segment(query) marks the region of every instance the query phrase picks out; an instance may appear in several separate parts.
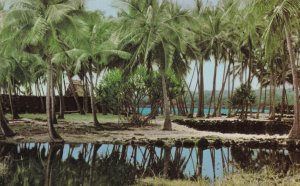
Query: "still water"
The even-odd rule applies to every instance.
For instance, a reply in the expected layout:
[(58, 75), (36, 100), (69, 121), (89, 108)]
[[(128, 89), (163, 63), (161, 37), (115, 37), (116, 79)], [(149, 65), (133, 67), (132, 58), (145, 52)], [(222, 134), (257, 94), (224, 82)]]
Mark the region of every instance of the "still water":
[[(142, 107), (144, 108), (140, 108), (139, 112), (143, 115), (147, 115), (151, 113), (151, 108), (147, 107)], [(221, 108), (221, 113), (224, 114), (228, 114), (229, 110), (226, 108)], [(204, 114), (208, 114), (209, 109), (207, 108), (204, 109)], [(252, 111), (253, 112), (257, 112), (257, 109), (256, 108), (252, 108), (251, 112)], [(198, 112), (198, 108), (195, 108), (194, 111), (194, 113), (197, 113)], [(265, 113), (269, 113), (269, 109), (265, 109)], [(176, 107), (175, 110), (176, 114), (178, 114), (178, 110)], [(214, 110), (213, 108), (212, 108), (210, 113), (212, 114)], [(191, 109), (187, 108), (188, 112), (189, 112), (189, 110)], [(172, 112), (174, 111), (172, 110), (171, 110)]]
[(118, 186), (125, 185), (133, 185), (137, 179), (143, 177), (166, 176), (170, 179), (208, 179), (212, 181), (215, 179), (221, 179), (226, 174), (241, 171), (258, 171), (262, 169), (271, 168), (277, 173), (285, 174), (294, 170), (295, 166), (299, 161), (300, 154), (294, 151), (292, 152), (285, 149), (251, 149), (247, 147), (237, 146), (231, 147), (200, 149), (202, 148), (163, 147), (128, 145), (98, 144), (68, 144), (62, 145), (29, 143), (31, 144), (0, 144), (0, 185), (26, 185), (30, 186), (49, 185), (53, 186), (106, 185)]

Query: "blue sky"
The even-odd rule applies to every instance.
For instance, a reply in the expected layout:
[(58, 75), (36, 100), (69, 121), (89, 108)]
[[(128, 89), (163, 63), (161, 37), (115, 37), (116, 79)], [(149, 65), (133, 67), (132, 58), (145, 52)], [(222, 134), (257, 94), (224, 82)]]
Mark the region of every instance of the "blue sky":
[[(100, 10), (104, 12), (106, 16), (116, 16), (118, 11), (118, 9), (116, 8), (118, 4), (118, 0), (86, 0), (86, 8), (89, 10)], [(204, 67), (204, 74), (205, 90), (212, 90), (213, 75), (214, 69), (214, 65), (213, 61), (214, 60), (205, 62)], [(176, 2), (184, 8), (189, 9), (194, 7), (194, 0), (171, 0), (175, 2)], [(224, 65), (220, 64), (217, 70), (218, 70), (217, 83), (217, 90), (220, 90), (222, 81)], [(192, 77), (193, 64), (192, 63), (190, 72), (185, 79), (189, 82)], [(255, 78), (252, 84), (253, 89), (258, 89), (259, 87), (256, 79)], [(218, 1), (216, 0), (207, 0), (206, 2), (209, 4), (214, 4)], [(235, 85), (237, 86), (241, 83), (239, 83), (239, 78), (237, 78)], [(196, 80), (192, 85), (191, 90), (192, 88), (193, 91), (196, 84)], [(225, 90), (227, 89), (226, 87)]]
[[(118, 5), (118, 0), (86, 0), (86, 8), (90, 10), (99, 10), (99, 9), (105, 12), (106, 15), (111, 16), (116, 16), (117, 14), (117, 9), (113, 7), (117, 7), (115, 6)], [(175, 2), (176, 2), (182, 6), (182, 7), (187, 8), (192, 8), (194, 5), (194, 0), (171, 0)], [(214, 0), (208, 0), (211, 1), (216, 1)]]

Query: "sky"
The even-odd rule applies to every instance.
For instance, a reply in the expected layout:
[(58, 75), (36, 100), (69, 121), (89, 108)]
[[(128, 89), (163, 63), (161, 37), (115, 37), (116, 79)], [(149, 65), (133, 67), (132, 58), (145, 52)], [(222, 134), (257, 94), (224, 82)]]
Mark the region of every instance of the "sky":
[[(118, 11), (118, 0), (86, 0), (86, 8), (89, 10), (100, 10), (104, 12), (106, 16), (116, 16)], [(205, 90), (212, 90), (213, 87), (212, 82), (213, 82), (214, 64), (213, 60), (204, 63), (204, 76)], [(175, 2), (176, 2), (184, 8), (186, 9), (190, 9), (194, 7), (194, 0), (171, 0)], [(223, 74), (224, 65), (220, 64), (217, 70), (218, 72), (216, 89), (219, 90), (221, 89)], [(188, 73), (186, 78), (187, 82), (191, 82), (189, 81), (194, 78), (192, 76), (193, 67), (195, 63), (192, 63), (190, 72)], [(253, 89), (259, 89), (259, 87), (257, 79), (254, 79), (252, 85)], [(216, 4), (217, 0), (207, 0), (206, 3), (209, 4)], [(196, 81), (194, 81), (191, 86), (191, 90), (194, 90), (196, 85)], [(239, 86), (240, 82), (238, 77), (234, 85)], [(225, 89), (226, 91), (227, 89), (227, 85)]]
[[(108, 16), (116, 16), (118, 11), (117, 8), (114, 8), (119, 4), (118, 1), (119, 0), (86, 0), (86, 8), (90, 10), (101, 10)], [(189, 9), (187, 8), (192, 8), (194, 5), (194, 0), (172, 0), (170, 1), (176, 2), (182, 6), (184, 8)], [(208, 0), (213, 2), (217, 0), (215, 0)]]

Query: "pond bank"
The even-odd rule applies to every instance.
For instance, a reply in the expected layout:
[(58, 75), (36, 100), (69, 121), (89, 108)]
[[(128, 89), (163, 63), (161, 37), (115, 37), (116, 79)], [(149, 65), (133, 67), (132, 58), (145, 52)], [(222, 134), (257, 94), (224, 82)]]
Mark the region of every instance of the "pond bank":
[[(9, 144), (0, 143), (0, 164), (3, 168), (0, 172), (0, 185), (43, 185), (43, 180), (50, 180), (55, 185), (149, 185), (210, 185), (218, 183), (228, 183), (222, 185), (240, 185), (252, 183), (256, 185), (277, 185), (284, 182), (288, 185), (292, 185), (299, 182), (299, 151), (293, 151), (283, 148), (268, 149), (264, 148), (252, 148), (235, 145), (237, 146), (217, 148), (211, 147), (205, 149), (202, 147), (184, 148), (186, 147), (158, 147), (150, 145), (104, 144), (73, 144), (31, 143)], [(64, 174), (56, 170), (66, 170)]]
[(242, 121), (240, 120), (209, 120), (201, 119), (197, 120), (189, 119), (177, 119), (172, 121), (176, 123), (182, 125), (201, 131), (209, 131), (225, 133), (229, 133), (252, 134), (267, 134), (272, 135), (277, 134), (281, 135), (288, 134), (291, 129), (292, 125), (292, 122), (283, 121), (253, 120)]
[[(173, 123), (173, 131), (162, 131), (163, 119), (151, 120), (151, 124), (141, 127), (137, 127), (131, 124), (107, 123), (103, 124), (105, 130), (99, 130), (92, 125), (92, 123), (81, 123), (59, 121), (59, 124), (55, 125), (56, 128), (64, 139), (66, 143), (102, 143), (130, 144), (132, 143), (145, 145), (152, 144), (160, 146), (165, 145), (169, 146), (183, 144), (181, 145), (189, 146), (198, 145), (200, 140), (206, 139), (208, 146), (220, 146), (224, 145), (228, 146), (238, 144), (242, 144), (253, 147), (274, 147), (278, 146), (283, 147), (300, 148), (300, 144), (298, 141), (294, 142), (287, 142), (287, 135), (271, 135), (265, 134), (261, 135), (251, 134), (244, 134), (234, 133), (230, 134), (215, 132), (199, 131), (179, 124)], [(17, 132), (17, 136), (10, 138), (2, 138), (0, 141), (12, 143), (45, 143), (50, 141), (47, 131), (47, 126), (45, 121), (41, 119), (37, 120), (33, 119), (22, 119), (10, 124), (13, 130)]]
[(224, 186), (233, 185), (237, 186), (241, 185), (254, 186), (260, 185), (267, 186), (271, 185), (282, 186), (295, 186), (300, 185), (300, 184), (299, 180), (295, 177), (283, 177), (276, 175), (271, 171), (261, 171), (258, 173), (238, 173), (230, 175), (226, 175), (223, 179), (217, 180), (212, 183), (208, 181), (210, 180), (200, 179), (195, 181), (187, 180), (170, 180), (162, 178), (148, 178), (140, 179), (136, 185), (143, 186), (162, 186), (160, 185), (169, 186), (202, 186), (213, 185)]

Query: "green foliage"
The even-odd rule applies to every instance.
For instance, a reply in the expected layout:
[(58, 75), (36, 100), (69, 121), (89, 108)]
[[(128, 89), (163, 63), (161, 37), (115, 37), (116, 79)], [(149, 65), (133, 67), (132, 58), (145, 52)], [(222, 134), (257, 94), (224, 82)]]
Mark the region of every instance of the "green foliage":
[(252, 88), (245, 84), (241, 84), (241, 86), (235, 90), (234, 94), (233, 95), (229, 101), (229, 104), (234, 108), (241, 110), (240, 118), (244, 120), (245, 119), (247, 119), (247, 108), (251, 108), (251, 105), (255, 103), (256, 97), (255, 93), (250, 89)]
[(122, 91), (123, 81), (122, 74), (121, 70), (117, 69), (108, 72), (103, 79), (97, 90), (97, 97), (102, 106), (103, 107), (109, 111), (111, 111), (116, 114), (118, 111), (121, 104), (120, 99), (121, 94), (123, 93)]
[(229, 103), (230, 101), (231, 106), (235, 107), (236, 108), (244, 110), (248, 103), (250, 105), (255, 103), (256, 97), (255, 92), (251, 90), (251, 86), (250, 88), (245, 84), (241, 84), (241, 86), (235, 90), (234, 94), (230, 100)]
[[(162, 97), (161, 83), (161, 79), (160, 75), (156, 72), (147, 72), (146, 68), (140, 66), (135, 72), (129, 75), (124, 75), (120, 69), (115, 69), (110, 71), (106, 74), (101, 82), (98, 87), (97, 92), (97, 96), (98, 100), (104, 108), (108, 109), (108, 111), (116, 114), (125, 113), (134, 113), (139, 110), (139, 108), (147, 104), (156, 105), (160, 105)], [(171, 99), (173, 99), (180, 95), (185, 91), (180, 80), (176, 76), (173, 72), (169, 72), (167, 78), (168, 90), (168, 94)]]

